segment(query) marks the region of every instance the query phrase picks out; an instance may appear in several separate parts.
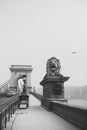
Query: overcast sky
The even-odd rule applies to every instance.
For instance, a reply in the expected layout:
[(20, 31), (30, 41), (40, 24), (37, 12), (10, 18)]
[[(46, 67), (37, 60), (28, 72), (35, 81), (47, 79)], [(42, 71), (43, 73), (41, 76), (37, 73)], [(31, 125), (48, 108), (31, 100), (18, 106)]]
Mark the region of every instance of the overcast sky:
[[(85, 0), (0, 0), (0, 84), (4, 83), (6, 81), (10, 78), (10, 73), (9, 69), (10, 65), (15, 64), (17, 64), (32, 65), (33, 69), (32, 76), (32, 86), (39, 86), (39, 82), (41, 81), (44, 76), (46, 72), (46, 63), (48, 59), (54, 56), (55, 57), (59, 59), (61, 64), (61, 73), (65, 76), (70, 76), (70, 78), (67, 82), (66, 85), (83, 85), (87, 84), (87, 1)], [(74, 51), (78, 52), (75, 54), (71, 53)]]

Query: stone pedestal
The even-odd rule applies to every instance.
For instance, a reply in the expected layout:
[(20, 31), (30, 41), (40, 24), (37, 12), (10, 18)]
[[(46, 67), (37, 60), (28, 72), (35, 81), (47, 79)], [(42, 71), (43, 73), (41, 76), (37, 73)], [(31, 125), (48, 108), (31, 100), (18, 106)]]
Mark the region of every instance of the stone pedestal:
[(53, 99), (51, 98), (58, 98), (56, 99), (63, 98), (64, 98), (64, 82), (68, 80), (70, 78), (68, 77), (63, 77), (65, 76), (60, 77), (56, 76), (49, 76), (47, 77), (40, 82), (40, 83), (43, 87), (43, 97), (49, 98)]
[(48, 77), (47, 77), (40, 82), (40, 83), (43, 87), (43, 98), (41, 102), (41, 105), (49, 111), (53, 110), (52, 109), (52, 105), (51, 101), (58, 101), (67, 102), (67, 99), (64, 98), (64, 82), (68, 80), (70, 78), (68, 77), (64, 77), (62, 76), (61, 78), (57, 76), (50, 76)]

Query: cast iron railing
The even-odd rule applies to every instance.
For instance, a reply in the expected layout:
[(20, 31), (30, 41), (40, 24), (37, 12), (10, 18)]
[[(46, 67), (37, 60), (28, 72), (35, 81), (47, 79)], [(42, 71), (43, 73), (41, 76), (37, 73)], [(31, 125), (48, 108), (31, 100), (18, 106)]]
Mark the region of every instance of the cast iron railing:
[(14, 113), (18, 107), (19, 103), (19, 96), (18, 95), (14, 95), (16, 96), (12, 97), (12, 101), (11, 99), (9, 103), (5, 105), (5, 103), (3, 109), (0, 110), (0, 130), (4, 130), (2, 129), (6, 128), (8, 120), (9, 121), (11, 120), (9, 119), (13, 116), (11, 115), (14, 114)]

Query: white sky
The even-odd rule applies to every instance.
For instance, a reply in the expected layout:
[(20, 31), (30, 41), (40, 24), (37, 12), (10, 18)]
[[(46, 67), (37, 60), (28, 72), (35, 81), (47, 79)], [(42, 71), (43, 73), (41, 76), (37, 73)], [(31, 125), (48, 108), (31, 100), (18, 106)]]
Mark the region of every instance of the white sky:
[[(46, 63), (48, 59), (54, 56), (60, 60), (62, 68), (61, 69), (61, 73), (65, 76), (70, 76), (70, 78), (67, 82), (66, 85), (83, 85), (87, 84), (87, 57), (86, 59), (87, 53), (87, 0), (0, 0), (0, 84), (1, 84), (6, 81), (10, 78), (10, 73), (9, 69), (10, 65), (15, 64), (23, 64), (32, 65), (33, 69), (32, 76), (32, 85), (35, 86), (39, 86), (39, 82), (41, 81), (44, 76), (46, 72)], [(77, 52), (76, 54), (72, 54), (72, 50)]]

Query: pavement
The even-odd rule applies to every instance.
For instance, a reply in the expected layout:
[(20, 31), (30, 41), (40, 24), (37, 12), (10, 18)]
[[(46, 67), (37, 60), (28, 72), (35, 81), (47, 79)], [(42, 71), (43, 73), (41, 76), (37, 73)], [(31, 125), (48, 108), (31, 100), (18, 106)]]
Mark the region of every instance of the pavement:
[(29, 108), (25, 109), (27, 108), (23, 105), (21, 105), (21, 109), (18, 109), (13, 116), (10, 121), (11, 122), (8, 122), (7, 128), (4, 130), (79, 130), (81, 129), (75, 126), (69, 122), (60, 117), (54, 113), (53, 112), (49, 112), (41, 107), (40, 105), (41, 105), (40, 101), (34, 97), (35, 96), (30, 95), (29, 100)]

